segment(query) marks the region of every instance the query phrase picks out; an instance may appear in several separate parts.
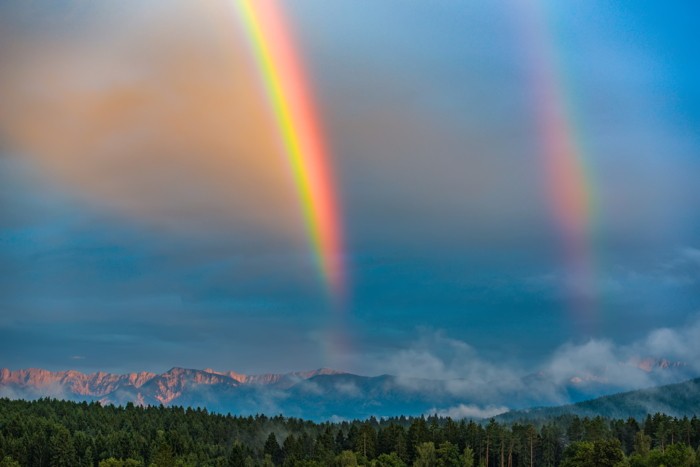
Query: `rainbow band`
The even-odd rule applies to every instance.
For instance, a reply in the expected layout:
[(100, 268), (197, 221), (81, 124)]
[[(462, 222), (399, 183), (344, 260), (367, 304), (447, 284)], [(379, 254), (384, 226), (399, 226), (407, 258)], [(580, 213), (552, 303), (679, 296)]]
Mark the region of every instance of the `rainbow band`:
[(577, 319), (584, 327), (593, 325), (598, 318), (596, 311), (598, 293), (595, 274), (595, 257), (591, 242), (594, 225), (594, 209), (592, 185), (586, 169), (585, 159), (576, 134), (573, 116), (567, 103), (565, 83), (556, 59), (555, 41), (546, 34), (551, 29), (547, 23), (545, 5), (537, 0), (519, 0), (520, 14), (524, 25), (533, 74), (532, 78), (541, 145), (541, 157), (555, 221), (559, 230), (565, 257), (567, 294), (572, 308), (577, 314)]
[(251, 42), (256, 61), (263, 79), (265, 90), (277, 123), (286, 155), (297, 190), (310, 243), (315, 255), (317, 265), (327, 286), (333, 295), (338, 296), (344, 289), (344, 276), (341, 260), (341, 231), (333, 180), (331, 174), (329, 157), (326, 151), (312, 99), (308, 91), (299, 56), (293, 45), (292, 35), (288, 31), (280, 8), (275, 0), (233, 0)]

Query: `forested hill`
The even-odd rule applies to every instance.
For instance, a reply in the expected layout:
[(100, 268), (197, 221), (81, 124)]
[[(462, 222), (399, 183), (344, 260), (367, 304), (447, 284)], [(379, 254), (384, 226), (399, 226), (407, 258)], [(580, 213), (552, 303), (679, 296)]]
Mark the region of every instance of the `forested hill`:
[(496, 418), (502, 421), (548, 419), (561, 415), (572, 414), (584, 417), (591, 417), (600, 416), (612, 418), (634, 418), (641, 420), (649, 414), (662, 413), (677, 417), (700, 415), (700, 377), (686, 382), (605, 396), (591, 400), (564, 406), (539, 408), (508, 412)]
[(316, 423), (292, 418), (259, 416), (241, 417), (209, 413), (205, 410), (174, 407), (102, 406), (98, 403), (81, 403), (43, 399), (32, 401), (0, 399), (0, 467), (153, 467), (218, 466), (244, 467), (265, 466), (306, 467), (339, 466), (400, 467), (404, 466), (463, 467), (507, 465), (511, 467), (538, 466), (550, 467), (699, 466), (697, 448), (700, 441), (700, 420), (656, 415), (642, 421), (580, 418), (573, 416), (559, 417), (540, 425), (517, 423), (510, 425), (491, 421), (485, 424), (434, 417)]

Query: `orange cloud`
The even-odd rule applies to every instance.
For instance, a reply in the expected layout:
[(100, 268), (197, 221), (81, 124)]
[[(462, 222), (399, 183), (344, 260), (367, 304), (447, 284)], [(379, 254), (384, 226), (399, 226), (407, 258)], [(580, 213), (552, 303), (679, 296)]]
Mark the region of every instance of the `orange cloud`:
[(258, 83), (259, 79), (236, 20), (224, 2), (177, 2), (141, 4), (130, 0), (81, 15), (72, 14), (53, 21), (48, 31), (16, 34), (0, 48), (4, 63), (0, 75), (0, 133), (13, 150), (20, 153), (65, 188), (100, 207), (109, 208), (133, 218), (173, 228), (191, 229), (200, 226), (260, 230), (298, 237), (303, 230), (294, 190), (284, 158), (280, 151), (277, 132)]

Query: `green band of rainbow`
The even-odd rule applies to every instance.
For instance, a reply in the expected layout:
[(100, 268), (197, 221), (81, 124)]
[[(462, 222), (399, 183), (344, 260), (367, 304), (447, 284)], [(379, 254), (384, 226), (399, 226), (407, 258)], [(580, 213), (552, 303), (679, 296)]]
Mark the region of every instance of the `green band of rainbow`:
[(257, 64), (264, 82), (264, 87), (278, 126), (285, 153), (296, 185), (311, 246), (315, 254), (317, 264), (326, 284), (333, 295), (340, 295), (344, 288), (344, 274), (341, 258), (341, 229), (329, 155), (326, 150), (315, 109), (292, 36), (289, 32), (280, 7), (275, 0), (231, 0), (238, 12), (250, 40)]

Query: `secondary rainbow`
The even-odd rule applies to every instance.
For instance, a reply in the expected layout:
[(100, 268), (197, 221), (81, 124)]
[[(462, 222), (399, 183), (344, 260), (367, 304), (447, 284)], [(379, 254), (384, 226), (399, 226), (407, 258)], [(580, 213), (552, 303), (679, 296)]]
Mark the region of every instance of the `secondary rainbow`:
[(342, 231), (329, 154), (326, 149), (315, 107), (299, 54), (296, 49), (293, 38), (277, 0), (230, 0), (236, 9), (251, 43), (253, 54), (263, 80), (265, 92), (278, 127), (282, 143), (297, 190), (310, 243), (315, 255), (317, 265), (329, 290), (334, 297), (342, 296), (345, 286), (344, 269), (342, 263)]
[(526, 54), (532, 71), (531, 76), (535, 110), (541, 145), (540, 155), (554, 218), (562, 242), (566, 271), (564, 275), (570, 305), (576, 313), (579, 322), (591, 326), (598, 318), (596, 311), (598, 293), (595, 274), (595, 258), (592, 240), (594, 225), (593, 192), (580, 139), (577, 134), (574, 116), (564, 77), (557, 60), (556, 41), (552, 38), (547, 20), (544, 2), (537, 0), (515, 0), (521, 6), (520, 15), (525, 31)]

